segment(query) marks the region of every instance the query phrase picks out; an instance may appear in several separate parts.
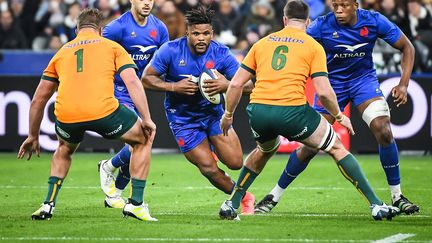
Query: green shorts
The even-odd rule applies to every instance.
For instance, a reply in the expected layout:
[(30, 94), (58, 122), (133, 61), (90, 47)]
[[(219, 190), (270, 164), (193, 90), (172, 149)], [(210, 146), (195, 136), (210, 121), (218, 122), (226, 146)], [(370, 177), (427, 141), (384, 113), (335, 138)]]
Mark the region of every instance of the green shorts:
[(299, 106), (279, 106), (260, 104), (249, 104), (247, 110), (249, 117), (249, 122), (256, 141), (263, 143), (275, 139), (279, 134), (292, 141), (299, 141), (307, 138), (316, 130), (321, 120), (321, 116), (307, 104)]
[(62, 139), (69, 143), (76, 144), (80, 143), (83, 139), (85, 131), (93, 131), (108, 139), (115, 139), (120, 137), (133, 127), (138, 118), (134, 112), (127, 108), (123, 105), (119, 105), (119, 106), (114, 112), (107, 116), (96, 120), (83, 122), (73, 123), (62, 123), (56, 119), (55, 121), (56, 127), (55, 125), (56, 134)]

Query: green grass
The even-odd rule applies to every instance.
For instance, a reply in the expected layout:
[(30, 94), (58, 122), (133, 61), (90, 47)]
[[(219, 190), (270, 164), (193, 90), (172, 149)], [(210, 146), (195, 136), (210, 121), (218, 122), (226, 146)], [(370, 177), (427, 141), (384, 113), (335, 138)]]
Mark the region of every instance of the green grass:
[[(186, 161), (182, 155), (154, 155), (145, 193), (145, 198), (154, 217), (158, 218), (160, 222), (142, 222), (132, 218), (124, 219), (120, 209), (108, 209), (103, 207), (103, 195), (98, 186), (97, 162), (109, 154), (76, 154), (69, 174), (60, 192), (57, 202), (55, 216), (49, 221), (31, 221), (30, 216), (45, 198), (51, 154), (45, 153), (39, 158), (34, 158), (29, 162), (15, 159), (15, 154), (0, 154), (0, 240), (13, 242), (20, 241), (56, 242), (66, 240), (70, 242), (81, 241), (101, 242), (112, 241), (139, 241), (143, 240), (157, 242), (165, 241), (178, 242), (192, 241), (261, 242), (368, 242), (385, 238), (397, 234), (414, 234), (405, 242), (432, 242), (432, 212), (431, 208), (432, 196), (432, 157), (401, 157), (401, 169), (404, 194), (421, 206), (421, 213), (413, 216), (402, 215), (390, 221), (373, 221), (367, 203), (352, 186), (343, 178), (329, 156), (317, 156), (309, 167), (291, 186), (280, 203), (269, 215), (245, 216), (238, 222), (218, 220), (219, 205), (228, 197), (212, 187), (193, 165)], [(273, 187), (285, 165), (287, 155), (278, 155), (273, 158), (249, 190), (260, 200)], [(377, 155), (358, 157), (364, 170), (376, 192), (384, 201), (389, 202), (389, 192)], [(239, 171), (227, 171), (236, 179)]]

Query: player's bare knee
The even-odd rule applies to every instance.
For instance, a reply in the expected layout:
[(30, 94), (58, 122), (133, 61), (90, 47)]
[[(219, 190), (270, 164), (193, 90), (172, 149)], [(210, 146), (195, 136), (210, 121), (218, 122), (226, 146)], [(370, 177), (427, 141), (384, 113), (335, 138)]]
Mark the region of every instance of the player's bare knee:
[(227, 163), (225, 164), (229, 169), (234, 170), (238, 170), (242, 168), (243, 164), (243, 159), (241, 158), (239, 159), (238, 159), (233, 163)]
[(201, 174), (205, 176), (207, 178), (212, 178), (220, 172), (216, 164), (208, 163), (202, 163), (197, 165), (199, 170), (200, 170)]

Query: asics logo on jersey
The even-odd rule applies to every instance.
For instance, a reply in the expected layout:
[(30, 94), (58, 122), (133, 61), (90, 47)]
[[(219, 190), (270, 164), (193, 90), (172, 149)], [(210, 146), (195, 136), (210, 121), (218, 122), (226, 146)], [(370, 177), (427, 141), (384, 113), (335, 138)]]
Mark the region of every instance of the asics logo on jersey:
[(338, 45), (334, 47), (341, 47), (346, 48), (347, 51), (354, 52), (355, 50), (368, 44), (369, 43), (360, 43), (362, 44), (353, 45), (355, 46), (345, 45)]
[(131, 57), (134, 61), (138, 61), (147, 60), (151, 57), (151, 54), (146, 52), (152, 49), (156, 48), (158, 47), (154, 45), (145, 47), (140, 45), (134, 45), (130, 47), (140, 48), (139, 49), (139, 51), (142, 53), (146, 53), (144, 54), (130, 54)]

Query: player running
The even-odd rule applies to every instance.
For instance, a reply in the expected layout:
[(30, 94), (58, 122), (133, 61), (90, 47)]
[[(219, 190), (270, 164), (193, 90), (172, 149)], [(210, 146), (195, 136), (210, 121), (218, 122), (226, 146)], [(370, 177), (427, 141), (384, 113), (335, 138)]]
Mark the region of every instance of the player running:
[[(190, 162), (195, 165), (206, 178), (218, 189), (228, 194), (232, 192), (235, 183), (226, 173), (217, 166), (217, 162), (212, 154), (213, 147), (218, 157), (229, 169), (236, 170), (241, 168), (243, 161), (243, 154), (239, 139), (234, 129), (230, 128), (227, 136), (223, 136), (219, 123), (223, 110), (222, 104), (214, 105), (204, 98), (198, 91), (197, 79), (205, 69), (216, 69), (218, 78), (214, 80), (207, 80), (204, 87), (210, 95), (225, 92), (228, 86), (228, 80), (232, 78), (239, 66), (238, 62), (226, 46), (212, 40), (213, 32), (211, 23), (214, 12), (201, 6), (186, 13), (187, 27), (187, 36), (168, 42), (161, 47), (145, 70), (143, 77), (144, 87), (166, 92), (165, 105), (166, 115), (171, 129), (181, 151)], [(254, 196), (248, 193), (243, 199), (244, 203), (242, 209), (244, 214), (253, 214)], [(250, 92), (253, 85), (250, 80), (245, 88), (245, 92)], [(161, 75), (165, 75), (165, 80), (161, 79)]]
[[(378, 37), (382, 39), (402, 52), (402, 76), (399, 84), (392, 89), (391, 93), (397, 106), (405, 104), (407, 100), (407, 89), (413, 66), (414, 56), (414, 48), (410, 42), (397, 26), (378, 12), (358, 9), (358, 3), (354, 0), (332, 0), (333, 12), (318, 18), (308, 26), (307, 33), (320, 43), (326, 51), (330, 82), (336, 94), (339, 105), (342, 109), (351, 101), (356, 107), (369, 127), (379, 145), (379, 154), (382, 166), (385, 172), (391, 193), (392, 204), (406, 214), (412, 214), (419, 211), (419, 207), (403, 196), (401, 191), (398, 149), (390, 127), (390, 111), (379, 85), (372, 58), (372, 51)], [(264, 197), (255, 207), (255, 213), (266, 213), (276, 206), (288, 185), (304, 170), (311, 159), (318, 153), (317, 149), (303, 146), (292, 153), (285, 168), (276, 185), (269, 194)], [(316, 95), (314, 109), (321, 113), (332, 125), (336, 120), (323, 107)]]

